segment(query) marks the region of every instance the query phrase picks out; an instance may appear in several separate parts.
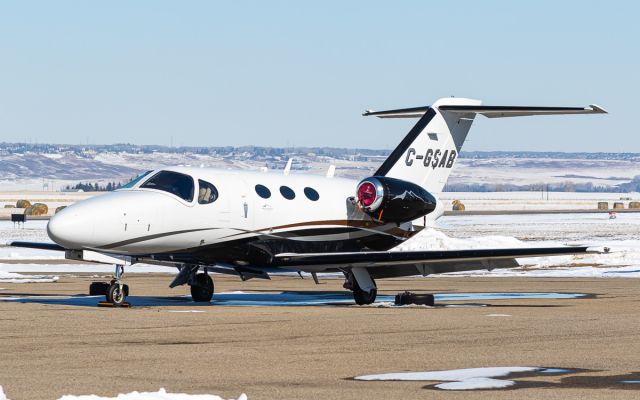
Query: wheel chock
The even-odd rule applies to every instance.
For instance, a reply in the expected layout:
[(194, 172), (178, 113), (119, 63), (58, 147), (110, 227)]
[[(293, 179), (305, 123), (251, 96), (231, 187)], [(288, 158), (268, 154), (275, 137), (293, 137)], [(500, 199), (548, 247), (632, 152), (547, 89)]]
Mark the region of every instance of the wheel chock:
[(434, 306), (434, 294), (418, 294), (406, 291), (404, 293), (400, 293), (395, 296), (395, 305), (409, 305), (413, 304), (420, 305)]
[(126, 302), (122, 303), (120, 306), (116, 306), (112, 303), (110, 302), (102, 301), (97, 303), (97, 306), (100, 307), (120, 308), (130, 308), (132, 307), (130, 303)]

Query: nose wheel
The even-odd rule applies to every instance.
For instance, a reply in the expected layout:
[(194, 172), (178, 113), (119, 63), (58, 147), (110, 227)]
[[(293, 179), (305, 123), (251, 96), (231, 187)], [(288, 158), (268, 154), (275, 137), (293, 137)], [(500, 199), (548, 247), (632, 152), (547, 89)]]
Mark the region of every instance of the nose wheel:
[(116, 265), (115, 270), (114, 277), (111, 281), (107, 290), (106, 295), (106, 302), (111, 304), (116, 307), (122, 306), (126, 304), (125, 300), (128, 295), (128, 285), (122, 284), (121, 279), (124, 273), (124, 266), (120, 265)]
[(126, 296), (123, 283), (118, 282), (112, 282), (110, 285), (106, 295), (106, 301), (110, 303), (114, 306), (122, 306), (125, 302)]

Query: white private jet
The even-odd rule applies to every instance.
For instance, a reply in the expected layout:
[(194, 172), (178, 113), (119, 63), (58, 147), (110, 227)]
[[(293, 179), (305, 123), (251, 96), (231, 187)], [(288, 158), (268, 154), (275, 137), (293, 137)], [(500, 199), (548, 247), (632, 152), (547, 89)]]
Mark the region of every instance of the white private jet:
[(444, 207), (437, 199), (454, 165), (475, 116), (479, 114), (492, 118), (542, 115), (607, 113), (601, 107), (535, 107), (483, 106), (480, 101), (461, 98), (443, 98), (430, 106), (377, 112), (367, 111), (363, 115), (384, 118), (419, 118), (415, 125), (373, 176), (357, 181), (326, 176), (220, 170), (204, 168), (172, 167), (146, 172), (118, 190), (73, 204), (52, 217), (47, 226), (48, 235), (56, 244), (12, 241), (12, 246), (64, 251), (67, 259), (115, 264), (115, 275), (110, 283), (93, 283), (89, 293), (106, 295), (106, 300), (116, 306), (124, 303), (129, 288), (121, 281), (124, 266), (140, 263), (174, 266), (180, 270), (170, 287), (188, 284), (194, 301), (207, 302), (213, 298), (214, 286), (210, 272), (238, 275), (244, 281), (253, 278), (269, 279), (269, 273), (275, 271), (310, 272), (316, 282), (318, 272), (343, 272), (346, 279), (344, 287), (351, 290), (357, 304), (370, 304), (375, 300), (377, 291), (375, 279), (517, 266), (516, 258), (587, 253), (587, 247), (568, 247), (403, 251), (389, 251), (417, 233), (426, 224), (442, 215)]

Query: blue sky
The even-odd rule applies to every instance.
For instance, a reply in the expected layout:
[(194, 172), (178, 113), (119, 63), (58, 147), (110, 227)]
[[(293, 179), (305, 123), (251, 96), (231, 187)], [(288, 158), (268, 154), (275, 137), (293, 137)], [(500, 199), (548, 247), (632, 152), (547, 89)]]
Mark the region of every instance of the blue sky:
[(272, 1), (3, 1), (0, 10), (0, 141), (75, 143), (117, 143), (193, 145), (333, 146), (340, 147), (393, 148), (410, 128), (411, 120), (381, 120), (359, 116), (363, 110), (427, 105), (440, 97), (453, 96), (478, 98), (490, 105), (544, 105), (581, 106), (596, 103), (607, 109), (611, 115), (496, 119), (479, 118), (472, 129), (465, 150), (614, 151), (640, 152), (636, 97), (640, 91), (640, 24), (635, 20), (640, 13), (639, 2), (567, 1), (403, 1), (324, 1), (320, 2)]

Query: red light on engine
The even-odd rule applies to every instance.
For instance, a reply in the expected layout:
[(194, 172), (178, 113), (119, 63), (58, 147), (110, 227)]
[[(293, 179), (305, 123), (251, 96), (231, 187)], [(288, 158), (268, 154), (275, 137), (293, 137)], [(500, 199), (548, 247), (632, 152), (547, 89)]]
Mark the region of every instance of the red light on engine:
[(377, 197), (375, 185), (369, 182), (364, 182), (358, 187), (357, 194), (358, 200), (361, 205), (365, 207), (370, 207), (375, 201)]

